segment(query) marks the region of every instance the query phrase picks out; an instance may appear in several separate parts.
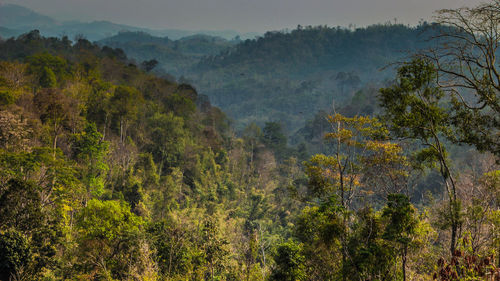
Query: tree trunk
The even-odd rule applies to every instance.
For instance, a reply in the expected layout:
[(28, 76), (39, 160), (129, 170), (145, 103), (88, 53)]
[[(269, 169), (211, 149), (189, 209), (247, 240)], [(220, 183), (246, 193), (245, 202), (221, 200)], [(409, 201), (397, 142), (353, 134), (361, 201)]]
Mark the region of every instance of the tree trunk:
[(498, 263), (497, 267), (500, 268), (500, 246), (498, 249)]
[(120, 141), (122, 145), (123, 143), (123, 120), (124, 119), (120, 118)]
[[(343, 209), (343, 226), (342, 224), (343, 231), (341, 236), (342, 268), (344, 269), (346, 264), (347, 258), (346, 249), (347, 239), (346, 235), (347, 227), (347, 209), (345, 196), (344, 191), (344, 181), (343, 174), (344, 168), (342, 165), (340, 155), (341, 148), (340, 147), (341, 144), (340, 135), (337, 139), (336, 158), (337, 162), (337, 166), (339, 177), (339, 185), (341, 196), (341, 202)], [(345, 281), (348, 279), (344, 271), (342, 275), (342, 280)], [(341, 127), (339, 122), (337, 122), (337, 132), (340, 132)]]
[(171, 270), (172, 262), (173, 250), (174, 244), (172, 244), (171, 247), (169, 254), (169, 262), (168, 271), (168, 275), (170, 278)]
[(103, 128), (103, 135), (102, 140), (105, 140), (106, 134), (106, 130), (108, 122), (108, 114), (105, 114), (105, 118)]
[(263, 277), (265, 272), (264, 271), (266, 267), (266, 258), (265, 254), (264, 243), (262, 229), (260, 223), (259, 224), (259, 229), (261, 240), (260, 238), (261, 251), (263, 262)]
[(455, 181), (448, 166), (446, 162), (445, 153), (437, 134), (433, 131), (433, 135), (436, 145), (435, 149), (439, 152), (440, 172), (445, 183), (450, 202), (451, 233), (450, 250), (452, 256), (454, 252), (456, 247), (456, 242), (458, 234), (459, 220), (459, 215), (458, 204), (456, 188)]
[(53, 160), (57, 159), (56, 158), (56, 154), (57, 142), (57, 132), (54, 132), (53, 147)]
[(402, 262), (403, 281), (406, 281), (406, 270), (407, 254), (407, 247), (406, 245), (403, 251)]
[(454, 252), (456, 247), (457, 227), (458, 228), (457, 224), (455, 222), (455, 218), (452, 218), (453, 221), (451, 227), (451, 238), (450, 249), (452, 256)]
[(211, 280), (214, 281), (214, 266), (211, 262)]

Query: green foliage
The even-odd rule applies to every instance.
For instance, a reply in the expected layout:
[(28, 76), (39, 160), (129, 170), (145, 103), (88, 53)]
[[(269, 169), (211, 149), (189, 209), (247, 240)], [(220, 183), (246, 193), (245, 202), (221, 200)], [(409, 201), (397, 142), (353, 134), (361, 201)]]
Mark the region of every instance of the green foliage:
[(110, 101), (112, 94), (112, 90), (113, 86), (111, 83), (100, 80), (93, 82), (86, 106), (87, 119), (92, 122), (96, 123), (96, 125), (102, 126), (106, 128), (109, 124), (111, 120), (111, 106)]
[(357, 222), (353, 227), (353, 233), (349, 240), (347, 249), (351, 258), (344, 264), (343, 274), (359, 279), (386, 280), (392, 280), (396, 279), (394, 267), (395, 263), (395, 252), (388, 242), (382, 238), (384, 231), (383, 224), (379, 214), (374, 213), (371, 208), (366, 208), (359, 211), (357, 215), (358, 219)]
[(129, 260), (134, 258), (134, 252), (139, 243), (140, 228), (143, 223), (142, 219), (130, 212), (130, 208), (126, 203), (115, 201), (101, 201), (93, 199), (88, 202), (86, 207), (81, 210), (76, 218), (76, 226), (77, 230), (76, 241), (78, 241), (80, 256), (83, 258), (77, 262), (89, 273), (96, 270), (101, 278), (123, 278), (127, 274)]
[(228, 241), (221, 235), (217, 220), (214, 218), (209, 217), (204, 220), (201, 229), (201, 241), (203, 241), (202, 251), (204, 260), (206, 261), (208, 268), (208, 272), (205, 274), (209, 276), (212, 281), (217, 276), (222, 275), (226, 265), (226, 259), (229, 253), (227, 247)]
[(82, 132), (74, 135), (72, 148), (74, 157), (77, 161), (81, 163), (81, 182), (86, 185), (88, 192), (97, 197), (101, 196), (104, 192), (104, 178), (107, 171), (109, 169), (104, 160), (108, 152), (109, 143), (103, 140), (103, 136), (97, 131), (96, 127), (93, 123), (89, 123)]
[(57, 84), (56, 77), (53, 71), (49, 68), (48, 67), (44, 67), (42, 70), (40, 77), (39, 83), (41, 87), (46, 88), (54, 88), (56, 85)]
[(184, 151), (187, 144), (188, 133), (184, 127), (184, 119), (176, 116), (171, 112), (167, 114), (155, 113), (148, 121), (148, 126), (151, 136), (151, 141), (148, 146), (148, 150), (153, 156), (153, 158), (159, 166), (160, 175), (169, 168), (181, 165), (184, 157)]
[(446, 134), (449, 130), (449, 117), (446, 109), (442, 105), (444, 94), (436, 85), (436, 78), (437, 73), (434, 67), (430, 62), (420, 59), (417, 59), (405, 64), (398, 69), (398, 81), (396, 86), (380, 90), (380, 101), (381, 105), (384, 109), (384, 119), (390, 124), (391, 130), (395, 132), (398, 136), (418, 139), (427, 144), (430, 138), (434, 138), (432, 134)]
[(457, 197), (457, 188), (455, 179), (450, 170), (448, 156), (442, 138), (446, 137), (450, 138), (451, 133), (449, 112), (443, 102), (445, 103), (443, 90), (436, 85), (437, 71), (435, 67), (430, 61), (414, 57), (413, 61), (403, 64), (398, 70), (397, 83), (391, 87), (381, 89), (379, 99), (384, 110), (383, 119), (387, 122), (390, 129), (397, 137), (419, 140), (423, 148), (416, 152), (416, 159), (421, 163), (425, 163), (429, 166), (433, 167), (435, 163), (439, 163), (439, 171), (443, 179), (448, 197), (447, 217), (452, 233), (450, 251), (454, 253), (458, 233), (458, 229), (461, 223), (460, 201)]
[[(235, 119), (238, 129), (242, 129), (253, 121), (262, 126), (268, 121), (279, 120), (288, 131), (293, 132), (304, 126), (306, 120), (312, 119), (318, 110), (331, 110), (332, 98), (336, 105), (344, 106), (362, 87), (368, 87), (372, 81), (382, 81), (393, 76), (393, 70), (378, 71), (387, 65), (404, 57), (403, 53), (412, 50), (416, 50), (429, 46), (425, 39), (436, 33), (437, 27), (425, 24), (414, 27), (387, 23), (358, 28), (352, 28), (317, 26), (298, 27), (292, 30), (268, 32), (264, 35), (255, 39), (242, 41), (234, 47), (201, 60), (197, 65), (187, 70), (188, 75), (183, 74), (193, 82), (231, 117)], [(372, 99), (372, 104), (360, 105), (359, 111), (353, 107), (352, 112), (341, 112), (350, 116), (372, 110), (376, 104)]]
[(61, 81), (67, 77), (67, 62), (65, 59), (58, 56), (54, 56), (48, 53), (39, 53), (33, 55), (26, 58), (26, 62), (28, 63), (28, 72), (34, 74), (38, 77), (40, 86), (44, 88), (50, 88), (55, 86), (58, 80)]
[(305, 258), (301, 253), (302, 248), (301, 244), (299, 244), (290, 240), (279, 245), (276, 251), (274, 259), (276, 264), (276, 267), (271, 275), (269, 279), (271, 280), (290, 281), (294, 281), (305, 280), (306, 277), (304, 264)]
[(148, 231), (151, 235), (153, 239), (153, 245), (157, 253), (157, 255), (161, 272), (166, 276), (185, 276), (191, 274), (200, 261), (201, 254), (194, 244), (194, 232), (190, 232), (185, 226), (180, 225), (174, 220), (171, 218), (168, 220), (156, 222), (149, 227)]
[(100, 201), (96, 199), (93, 199), (88, 202), (86, 207), (81, 211), (77, 220), (77, 224), (79, 228), (79, 234), (81, 238), (85, 240), (102, 239), (109, 241), (117, 240), (116, 242), (122, 237), (133, 234), (139, 230), (139, 226), (142, 224), (141, 219), (132, 214), (129, 207), (125, 204), (115, 201)]
[[(364, 280), (368, 279), (375, 280), (394, 279), (396, 275), (393, 270), (396, 263), (396, 252), (391, 250), (391, 238), (385, 234), (404, 235), (405, 229), (398, 225), (400, 218), (392, 217), (394, 221), (386, 226), (386, 222), (370, 207), (357, 207), (367, 205), (357, 202), (354, 198), (363, 194), (363, 198), (376, 198), (389, 190), (400, 190), (400, 186), (408, 179), (404, 169), (407, 165), (400, 146), (387, 140), (388, 133), (384, 125), (374, 118), (359, 116), (350, 118), (338, 114), (327, 117), (333, 131), (326, 134), (325, 138), (333, 144), (334, 149), (331, 155), (316, 154), (305, 165), (305, 171), (308, 177), (308, 199), (312, 205), (319, 207), (306, 208), (298, 219), (295, 235), (304, 243), (308, 260), (312, 260), (310, 275), (310, 279), (336, 280), (347, 277)], [(409, 203), (407, 197), (393, 195), (389, 197), (389, 205)], [(330, 264), (328, 269), (314, 266), (318, 263)], [(384, 190), (376, 190), (376, 186), (381, 186)], [(399, 211), (400, 206), (393, 206)]]
[(15, 228), (19, 230), (29, 232), (42, 226), (43, 224), (42, 200), (41, 200), (38, 188), (32, 183), (17, 179), (10, 179), (3, 187), (0, 196), (0, 228), (2, 229)]
[(404, 245), (408, 245), (411, 241), (411, 237), (414, 233), (417, 222), (415, 218), (415, 211), (409, 201), (407, 196), (400, 194), (389, 194), (387, 201), (387, 205), (382, 212), (382, 216), (389, 219), (389, 222), (385, 230), (384, 237), (386, 239), (395, 241)]
[(72, 148), (73, 150), (74, 157), (80, 161), (85, 162), (94, 161), (102, 161), (107, 152), (108, 147), (109, 145), (107, 141), (103, 141), (103, 135), (98, 132), (96, 127), (94, 123), (89, 123), (81, 133), (74, 135), (74, 139)]
[(330, 197), (330, 200), (324, 202), (319, 206), (304, 208), (296, 220), (293, 234), (302, 244), (302, 253), (305, 257), (305, 265), (307, 276), (306, 280), (312, 280), (316, 279), (327, 280), (334, 280), (339, 273), (342, 265), (339, 261), (341, 255), (340, 248), (342, 239), (345, 235), (342, 218), (342, 209), (336, 200)]
[(418, 224), (418, 221), (415, 216), (415, 210), (411, 204), (407, 196), (400, 194), (389, 194), (387, 200), (387, 205), (382, 211), (382, 217), (387, 218), (389, 221), (386, 226), (382, 237), (389, 241), (393, 241), (400, 245), (398, 250), (401, 252), (402, 260), (402, 272), (404, 280), (406, 280), (406, 268), (408, 249), (412, 241), (416, 235), (416, 228)]
[(115, 88), (113, 95), (110, 100), (111, 107), (111, 111), (117, 116), (117, 119), (134, 119), (138, 113), (139, 107), (143, 100), (142, 94), (135, 89), (131, 87), (127, 86), (119, 86)]
[[(58, 224), (59, 217), (53, 213), (49, 213), (45, 203), (42, 200), (43, 191), (32, 183), (24, 181), (20, 179), (10, 179), (3, 188), (3, 192), (0, 193), (0, 233), (4, 232), (2, 236), (6, 254), (0, 259), (10, 264), (10, 268), (6, 273), (13, 274), (18, 278), (36, 278), (45, 268), (50, 267), (54, 264), (55, 248), (56, 244), (60, 242), (60, 228)], [(18, 251), (24, 251), (20, 254)]]
[(4, 90), (0, 90), (0, 106), (3, 106), (12, 104), (15, 102), (16, 98), (13, 92), (12, 91)]
[(19, 232), (15, 230), (9, 230), (4, 232), (0, 231), (0, 280), (13, 280), (20, 277), (20, 273), (29, 266), (32, 258), (32, 252), (31, 254), (29, 243), (25, 237)]
[(283, 132), (282, 126), (276, 122), (267, 122), (264, 127), (262, 131), (262, 142), (268, 147), (273, 150), (278, 158), (282, 159), (286, 158), (287, 150), (286, 152), (287, 146), (286, 148), (287, 142), (287, 138)]
[(195, 110), (195, 105), (193, 101), (189, 98), (183, 95), (175, 93), (176, 94), (169, 95), (165, 100), (165, 106), (167, 110), (173, 112), (175, 115), (180, 116), (184, 118), (188, 118)]
[[(286, 122), (267, 122), (262, 131), (254, 122), (237, 138), (224, 114), (191, 86), (164, 80), (142, 70), (126, 59), (123, 51), (100, 47), (84, 39), (72, 44), (66, 39), (44, 38), (33, 32), (19, 38), (0, 42), (0, 58), (12, 60), (0, 63), (0, 91), (9, 95), (0, 112), (0, 249), (1, 273), (15, 273), (17, 279), (34, 280), (377, 280), (425, 279), (434, 271), (432, 260), (441, 255), (448, 236), (446, 232), (438, 234), (432, 227), (461, 222), (466, 230), (477, 229), (473, 247), (480, 257), (488, 256), (499, 248), (498, 177), (495, 166), (484, 167), (484, 176), (464, 174), (459, 184), (467, 184), (475, 179), (473, 188), (462, 188), (453, 202), (412, 199), (415, 208), (406, 196), (388, 194), (409, 191), (413, 178), (409, 167), (418, 161), (403, 154), (403, 144), (389, 140), (386, 124), (377, 119), (361, 115), (373, 99), (373, 92), (358, 92), (351, 100), (351, 107), (342, 107), (334, 117), (322, 111), (301, 134), (306, 144), (294, 149), (287, 146)], [(421, 109), (424, 104), (411, 97), (406, 100), (408, 113), (439, 127), (438, 138), (448, 131), (446, 107), (432, 83), (417, 89), (413, 86), (433, 76), (417, 72), (431, 69), (417, 63), (401, 73), (405, 82), (395, 87), (424, 93), (427, 98), (439, 100), (429, 112)], [(450, 164), (456, 150), (438, 150), (431, 131), (428, 144), (419, 156), (423, 163)], [(353, 91), (359, 81), (355, 73), (347, 72), (336, 75), (330, 72), (332, 86), (345, 93)], [(291, 106), (296, 102), (305, 104), (316, 91), (314, 83), (301, 76), (301, 84), (284, 87), (283, 92), (298, 86), (305, 99), (286, 104), (284, 97), (279, 105)], [(326, 38), (331, 29), (321, 28), (295, 32), (293, 36), (323, 33)], [(46, 69), (55, 74), (55, 81), (45, 84), (39, 78)], [(303, 165), (299, 162), (307, 157), (305, 151), (323, 151)], [(289, 37), (278, 33), (266, 35), (265, 42)], [(445, 168), (441, 176), (449, 181), (456, 175)], [(464, 203), (464, 220), (454, 221), (454, 214), (460, 212)], [(421, 132), (406, 128), (409, 136), (423, 136)], [(355, 32), (336, 29), (335, 33), (352, 36)], [(485, 157), (477, 161), (484, 165), (495, 162)], [(260, 88), (258, 77), (253, 83), (257, 92)], [(327, 142), (318, 146), (325, 132)], [(444, 206), (445, 213), (439, 213), (439, 206)]]

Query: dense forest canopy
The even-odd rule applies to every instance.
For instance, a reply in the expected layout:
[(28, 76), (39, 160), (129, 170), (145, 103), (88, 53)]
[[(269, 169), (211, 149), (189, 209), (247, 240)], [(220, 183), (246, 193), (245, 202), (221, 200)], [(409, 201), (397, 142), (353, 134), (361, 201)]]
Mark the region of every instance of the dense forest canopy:
[(167, 37), (156, 37), (144, 32), (120, 32), (117, 35), (97, 41), (100, 45), (123, 49), (130, 57), (140, 62), (152, 60), (157, 60), (159, 64), (155, 72), (161, 74), (170, 74), (179, 77), (185, 74), (185, 70), (196, 64), (205, 56), (215, 55), (226, 49), (231, 47), (237, 43), (237, 41), (229, 41), (222, 38), (203, 35), (195, 35), (186, 37), (176, 40), (171, 40)]
[(332, 111), (332, 104), (340, 105), (350, 101), (357, 91), (374, 84), (380, 87), (385, 80), (394, 76), (394, 68), (390, 64), (404, 59), (412, 52), (428, 47), (430, 43), (426, 40), (439, 31), (439, 26), (423, 23), (416, 27), (388, 23), (353, 29), (338, 27), (315, 26), (299, 27), (289, 32), (268, 32), (263, 36), (253, 40), (245, 40), (233, 48), (214, 56), (206, 57), (187, 75), (202, 93), (207, 95), (242, 126), (251, 122), (262, 124), (268, 121), (281, 121), (290, 134), (304, 126), (304, 120), (312, 119), (315, 113), (320, 110)]
[(257, 258), (270, 261), (272, 245), (287, 232), (290, 212), (300, 207), (291, 203), (288, 188), (293, 177), (300, 177), (298, 160), (276, 162), (274, 152), (263, 144), (272, 141), (279, 132), (274, 129), (263, 135), (259, 127), (240, 138), (235, 137), (223, 112), (214, 107), (188, 84), (176, 84), (147, 73), (129, 61), (123, 51), (95, 45), (83, 39), (73, 43), (66, 38), (42, 38), (36, 30), (0, 44), (1, 53), (0, 184), (1, 280), (50, 278), (75, 280), (104, 279), (201, 279), (208, 276), (238, 280), (245, 276), (263, 276), (269, 270), (267, 264), (262, 271), (257, 265)]
[(424, 23), (416, 27), (388, 23), (353, 29), (349, 28), (320, 26), (298, 27), (294, 30), (269, 32), (255, 39), (225, 41), (218, 38), (204, 36), (192, 37), (171, 41), (141, 33), (122, 33), (116, 36), (101, 40), (100, 44), (124, 49), (129, 56), (139, 61), (155, 59), (159, 62), (156, 73), (170, 73), (180, 81), (188, 81), (194, 85), (200, 93), (208, 96), (212, 102), (225, 111), (235, 122), (235, 126), (240, 130), (253, 121), (262, 127), (266, 122), (275, 121), (282, 123), (289, 136), (305, 125), (304, 120), (312, 119), (315, 113), (320, 110), (331, 111), (333, 103), (342, 104), (348, 102), (360, 90), (376, 85), (380, 87), (386, 79), (390, 79), (394, 74), (394, 68), (390, 64), (408, 57), (410, 53), (430, 46), (428, 39), (439, 32), (441, 26)]
[(367, 86), (381, 87), (384, 80), (393, 77), (395, 68), (386, 66), (408, 56), (410, 52), (430, 46), (428, 39), (437, 32), (437, 26), (422, 22), (419, 26), (413, 27), (394, 23), (378, 24), (361, 28), (350, 27), (300, 26), (293, 30), (271, 31), (259, 37), (235, 33), (229, 37), (222, 33), (200, 32), (201, 34), (151, 30), (103, 22), (81, 23), (62, 23), (19, 6), (4, 5), (0, 7), (0, 36), (6, 38), (17, 35), (28, 28), (40, 29), (42, 34), (53, 36), (67, 35), (71, 38), (87, 38), (91, 40), (99, 40), (99, 44), (122, 49), (139, 64), (145, 61), (158, 61), (152, 71), (169, 79), (194, 85), (200, 94), (206, 95), (235, 121), (234, 126), (240, 131), (253, 121), (261, 126), (270, 121), (281, 122), (288, 136), (297, 132), (320, 110), (331, 111), (332, 103), (341, 104), (349, 101), (356, 92)]
[[(270, 32), (261, 38), (237, 43), (201, 35), (174, 41), (138, 32), (121, 33), (107, 41), (111, 45), (125, 44), (131, 48), (125, 50), (82, 39), (44, 37), (36, 30), (0, 42), (0, 277), (1, 281), (22, 280), (270, 280), (292, 281), (321, 280), (500, 280), (500, 224), (499, 115), (500, 91), (496, 61), (500, 4), (495, 1), (471, 8), (439, 11), (438, 23), (411, 28), (400, 25), (378, 25), (354, 30), (323, 27), (308, 27), (286, 32)], [(202, 94), (193, 85), (154, 71), (163, 63), (156, 57), (131, 58), (128, 54), (149, 46), (163, 46), (180, 54), (190, 54), (195, 83), (215, 92)], [(400, 59), (402, 47), (413, 52), (386, 74), (391, 80), (383, 83), (366, 83), (366, 76), (354, 70), (372, 71), (387, 59)], [(241, 114), (247, 119), (238, 130), (224, 112), (210, 103), (218, 92), (228, 105), (254, 108)], [(324, 110), (313, 98), (335, 98), (335, 107)], [(266, 103), (283, 119), (252, 110)], [(425, 42), (414, 39), (423, 34), (434, 34), (436, 40)], [(247, 89), (245, 100), (227, 89)], [(282, 121), (298, 110), (305, 112), (288, 123)], [(293, 94), (280, 96), (282, 89)], [(326, 94), (326, 88), (340, 92)]]

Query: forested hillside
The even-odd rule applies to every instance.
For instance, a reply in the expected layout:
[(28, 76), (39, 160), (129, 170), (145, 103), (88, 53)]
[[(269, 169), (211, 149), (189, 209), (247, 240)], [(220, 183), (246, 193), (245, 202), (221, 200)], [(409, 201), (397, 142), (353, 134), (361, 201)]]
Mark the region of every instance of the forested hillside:
[(289, 215), (301, 205), (293, 204), (287, 188), (295, 177), (300, 177), (297, 161), (292, 159), (277, 163), (271, 150), (264, 146), (266, 139), (257, 127), (242, 139), (234, 137), (224, 114), (205, 100), (199, 100), (196, 91), (189, 85), (172, 83), (141, 71), (138, 67), (128, 62), (122, 51), (98, 46), (83, 39), (73, 44), (67, 39), (43, 38), (35, 31), (0, 43), (1, 57), (0, 78), (0, 280), (38, 280), (112, 280), (201, 279), (207, 277), (239, 280), (268, 274), (273, 246), (288, 232)]
[(425, 23), (416, 27), (392, 24), (374, 25), (364, 28), (353, 29), (324, 27), (300, 27), (289, 32), (268, 32), (264, 36), (254, 40), (246, 40), (235, 47), (220, 54), (203, 59), (191, 72), (188, 76), (202, 93), (208, 95), (212, 101), (243, 125), (252, 122), (263, 124), (267, 121), (281, 121), (290, 133), (294, 133), (299, 128), (319, 110), (331, 110), (334, 102), (338, 106), (348, 102), (359, 89), (374, 83), (379, 84), (394, 75), (394, 68), (389, 64), (402, 60), (414, 51), (429, 46), (428, 38), (436, 32), (436, 27)]
[(300, 27), (291, 31), (267, 32), (264, 36), (251, 40), (229, 42), (215, 38), (197, 36), (174, 41), (170, 41), (143, 33), (124, 33), (99, 41), (100, 44), (121, 48), (138, 61), (151, 60), (155, 59), (159, 62), (157, 71), (170, 74), (183, 81), (188, 81), (194, 85), (200, 93), (209, 96), (210, 100), (235, 120), (235, 126), (240, 130), (254, 121), (261, 126), (270, 121), (281, 122), (288, 135), (292, 135), (320, 110), (331, 111), (334, 103), (337, 107), (349, 102), (359, 90), (383, 86), (385, 80), (394, 76), (394, 68), (390, 64), (402, 60), (412, 52), (430, 46), (428, 39), (439, 31), (439, 26), (423, 23), (415, 28), (399, 24), (382, 24), (354, 29), (321, 26), (313, 27)]
[[(250, 123), (237, 133), (227, 115), (189, 84), (177, 83), (153, 74), (151, 61), (138, 63), (121, 50), (83, 40), (71, 41), (67, 38), (43, 38), (37, 30), (0, 42), (0, 280), (104, 280), (189, 280), (308, 281), (381, 280), (500, 281), (500, 72), (494, 59), (500, 40), (498, 22), (491, 12), (500, 10), (498, 1), (476, 7), (441, 11), (438, 25), (454, 27), (434, 30), (440, 39), (396, 65), (389, 82), (365, 84), (356, 91), (354, 72), (337, 72), (335, 84), (344, 95), (332, 112), (313, 108), (307, 114), (314, 117), (289, 139), (281, 122)], [(205, 59), (197, 67), (211, 69), (231, 67), (236, 50), (271, 41), (288, 46), (296, 36), (314, 36), (299, 43), (321, 46), (316, 40), (324, 31), (359, 37), (357, 42), (371, 38), (350, 30), (322, 28), (299, 29), (290, 33), (273, 33), (255, 41), (246, 41), (227, 54)], [(311, 71), (301, 72), (300, 67), (315, 60), (282, 49), (285, 54), (268, 55), (285, 58), (274, 74), (297, 80)], [(257, 77), (265, 77), (254, 58), (240, 57), (246, 66)], [(420, 30), (391, 25), (374, 27), (378, 31), (398, 29), (414, 32)], [(316, 60), (317, 75), (334, 71)], [(316, 92), (305, 82), (301, 83), (304, 96)], [(149, 38), (156, 42), (172, 44), (168, 39)], [(373, 39), (396, 36), (383, 33)], [(227, 83), (222, 75), (213, 82)], [(145, 37), (140, 32), (126, 35)], [(278, 97), (267, 94), (270, 101)]]
[(222, 38), (203, 35), (195, 35), (186, 37), (176, 40), (171, 40), (167, 37), (155, 37), (143, 32), (120, 32), (117, 35), (98, 41), (99, 45), (123, 49), (129, 57), (133, 58), (139, 62), (156, 60), (158, 63), (155, 72), (162, 74), (170, 74), (179, 77), (186, 74), (186, 70), (194, 66), (205, 56), (209, 56), (218, 54), (222, 51), (229, 48), (237, 43), (236, 41), (229, 41)]

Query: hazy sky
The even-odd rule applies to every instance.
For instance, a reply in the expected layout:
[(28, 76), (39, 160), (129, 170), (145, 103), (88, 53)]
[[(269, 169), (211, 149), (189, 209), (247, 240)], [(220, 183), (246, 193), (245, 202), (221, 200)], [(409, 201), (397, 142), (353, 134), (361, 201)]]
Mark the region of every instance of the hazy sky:
[(254, 31), (280, 30), (286, 28), (295, 28), (298, 24), (305, 25), (313, 25), (326, 24), (330, 26), (347, 26), (351, 23), (360, 26), (376, 23), (382, 23), (397, 18), (398, 22), (416, 24), (420, 19), (431, 20), (435, 10), (445, 8), (456, 8), (464, 6), (471, 6), (484, 1), (478, 0), (0, 0), (0, 3), (10, 3), (22, 5), (44, 14), (63, 20), (107, 20), (119, 23), (159, 29), (166, 28), (174, 28), (195, 30), (206, 29), (231, 29), (243, 32)]

